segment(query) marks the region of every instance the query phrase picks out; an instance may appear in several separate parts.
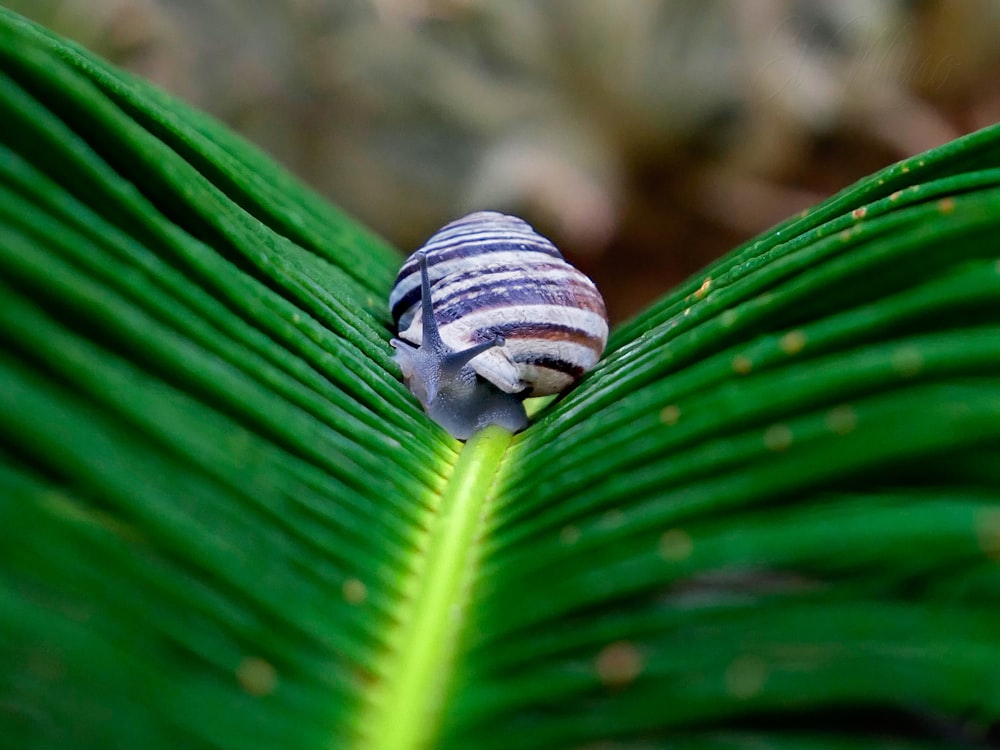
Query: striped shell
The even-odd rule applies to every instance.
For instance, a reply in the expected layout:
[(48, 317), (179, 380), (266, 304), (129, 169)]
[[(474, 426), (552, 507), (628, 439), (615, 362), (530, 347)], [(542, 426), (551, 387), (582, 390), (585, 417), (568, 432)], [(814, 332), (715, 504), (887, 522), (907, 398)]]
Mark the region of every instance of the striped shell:
[(403, 264), (391, 293), (390, 306), (401, 339), (418, 346), (422, 343), (421, 274), (417, 256), (425, 254), (431, 286), (434, 317), (442, 340), (452, 351), (460, 351), (500, 336), (503, 343), (479, 354), (469, 363), (478, 375), (505, 393), (518, 394), (521, 398), (561, 392), (597, 363), (607, 342), (608, 324), (604, 301), (590, 278), (566, 262), (553, 244), (520, 218), (483, 210), (447, 224)]

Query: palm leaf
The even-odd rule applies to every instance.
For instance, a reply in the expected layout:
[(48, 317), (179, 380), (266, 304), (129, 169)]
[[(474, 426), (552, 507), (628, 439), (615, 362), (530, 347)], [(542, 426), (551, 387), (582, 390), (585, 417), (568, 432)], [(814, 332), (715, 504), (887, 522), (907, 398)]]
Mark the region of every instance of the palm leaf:
[(556, 748), (759, 747), (987, 746), (1000, 709), (997, 685), (1000, 573), (1000, 277), (995, 238), (1000, 227), (1000, 129), (988, 129), (880, 172), (743, 246), (615, 332), (603, 365), (516, 438), (489, 429), (462, 447), (423, 417), (392, 364), (385, 299), (401, 255), (330, 207), (218, 124), (16, 15), (0, 10), (0, 695), (0, 736), (8, 747)]

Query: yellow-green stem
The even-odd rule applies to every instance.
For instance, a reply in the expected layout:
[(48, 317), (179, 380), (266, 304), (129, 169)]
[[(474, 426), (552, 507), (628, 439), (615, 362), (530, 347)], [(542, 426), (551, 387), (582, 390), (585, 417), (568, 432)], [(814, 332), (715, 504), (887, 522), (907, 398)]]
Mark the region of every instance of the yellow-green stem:
[(412, 588), (415, 597), (403, 614), (390, 641), (394, 648), (385, 658), (378, 673), (383, 682), (372, 703), (362, 733), (361, 750), (414, 750), (427, 747), (437, 733), (444, 699), (454, 665), (455, 650), (465, 618), (469, 582), (479, 561), (479, 535), (489, 494), (504, 454), (512, 438), (510, 433), (498, 427), (490, 427), (472, 436), (462, 450), (444, 492), (430, 529), (423, 560), (414, 565), (420, 577)]

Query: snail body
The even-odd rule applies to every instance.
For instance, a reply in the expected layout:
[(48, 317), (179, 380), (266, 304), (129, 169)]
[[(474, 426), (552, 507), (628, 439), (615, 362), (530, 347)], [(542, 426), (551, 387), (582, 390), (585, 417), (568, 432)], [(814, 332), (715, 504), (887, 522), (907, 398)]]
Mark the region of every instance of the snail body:
[(498, 424), (515, 432), (527, 426), (523, 399), (562, 392), (598, 362), (606, 343), (609, 328), (603, 299), (591, 280), (564, 260), (554, 245), (517, 217), (486, 211), (471, 214), (445, 226), (404, 262), (390, 296), (391, 311), (399, 333), (392, 341), (405, 381), (431, 418), (461, 440), (489, 424)]

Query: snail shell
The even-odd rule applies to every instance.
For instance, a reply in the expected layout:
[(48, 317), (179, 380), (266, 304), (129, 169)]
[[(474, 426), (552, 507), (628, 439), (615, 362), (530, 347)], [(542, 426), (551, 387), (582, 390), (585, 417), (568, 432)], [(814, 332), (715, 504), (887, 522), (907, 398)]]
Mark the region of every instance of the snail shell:
[(522, 399), (561, 392), (597, 363), (607, 342), (608, 324), (604, 301), (592, 281), (564, 260), (554, 245), (519, 218), (486, 211), (472, 214), (446, 225), (403, 263), (390, 297), (390, 308), (400, 336), (392, 342), (406, 382), (430, 416), (461, 440), (486, 424), (500, 424), (516, 432), (527, 424)]

